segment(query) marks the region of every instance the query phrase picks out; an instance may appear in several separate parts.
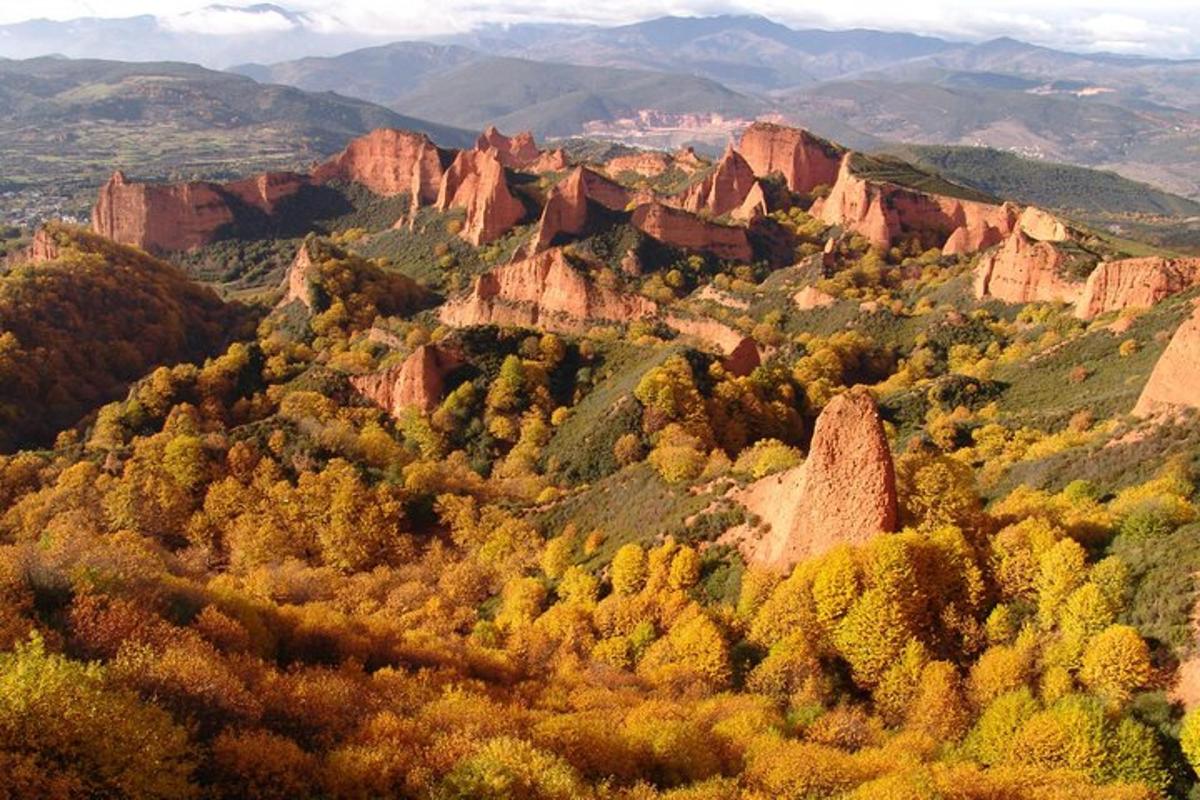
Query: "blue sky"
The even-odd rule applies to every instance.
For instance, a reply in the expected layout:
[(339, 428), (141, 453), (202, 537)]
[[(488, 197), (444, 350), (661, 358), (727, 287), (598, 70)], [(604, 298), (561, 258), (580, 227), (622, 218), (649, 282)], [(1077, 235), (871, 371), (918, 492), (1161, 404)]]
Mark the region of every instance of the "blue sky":
[[(278, 4), (309, 14), (314, 24), (325, 29), (389, 35), (397, 38), (463, 31), (484, 22), (557, 21), (619, 23), (665, 14), (759, 13), (789, 25), (833, 28), (864, 27), (918, 32), (973, 40), (1008, 35), (1041, 44), (1075, 50), (1098, 50), (1171, 57), (1200, 56), (1200, 4), (1194, 0), (1090, 0), (1044, 1), (1014, 0), (858, 0), (854, 2), (808, 2), (804, 0), (607, 0), (603, 2), (566, 0), (331, 0), (284, 0)], [(84, 16), (125, 16), (147, 13), (159, 15), (164, 24), (188, 30), (226, 34), (285, 29), (291, 24), (285, 16), (271, 13), (247, 14), (234, 7), (251, 4), (235, 1), (216, 8), (195, 0), (41, 0), (35, 5), (0, 2), (0, 22), (16, 22), (33, 16), (63, 19)]]

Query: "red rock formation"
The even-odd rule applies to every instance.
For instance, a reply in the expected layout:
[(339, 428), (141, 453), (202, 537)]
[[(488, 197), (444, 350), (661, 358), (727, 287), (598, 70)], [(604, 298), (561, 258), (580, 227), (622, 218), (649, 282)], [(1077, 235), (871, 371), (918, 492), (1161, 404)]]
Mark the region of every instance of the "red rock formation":
[(284, 277), (283, 283), (284, 295), (277, 306), (284, 306), (294, 301), (298, 301), (311, 311), (312, 307), (311, 290), (311, 272), (315, 264), (310, 249), (310, 241), (302, 242), (295, 256)]
[(665, 324), (683, 336), (696, 340), (706, 347), (716, 351), (723, 356), (722, 364), (727, 371), (736, 376), (748, 375), (762, 363), (762, 354), (753, 338), (747, 336), (723, 323), (709, 317), (695, 318), (669, 314), (665, 320)]
[(520, 221), (525, 214), (524, 205), (509, 191), (504, 168), (495, 151), (466, 150), (460, 152), (443, 176), (436, 202), (436, 209), (444, 211), (454, 208), (466, 209), (466, 220), (460, 235), (475, 246), (493, 241), (506, 233)]
[(656, 305), (648, 299), (595, 285), (569, 263), (562, 248), (554, 248), (525, 259), (505, 265), (477, 278), (471, 292), (442, 305), (440, 319), (448, 325), (461, 326), (492, 324), (515, 326), (537, 326), (548, 330), (579, 331), (591, 323), (601, 321), (624, 322), (652, 315), (657, 311)]
[(756, 122), (743, 133), (738, 146), (738, 150), (758, 177), (776, 173), (782, 174), (790, 191), (805, 193), (820, 185), (832, 185), (837, 178), (842, 149), (803, 130), (764, 122)]
[(436, 147), (426, 135), (409, 131), (390, 129), (378, 129), (351, 141), (341, 153), (313, 170), (312, 179), (319, 184), (335, 180), (357, 182), (380, 196), (392, 196), (408, 192), (412, 193), (415, 205), (435, 202), (449, 153)]
[(47, 227), (43, 226), (36, 231), (24, 255), (23, 261), (34, 262), (42, 262), (56, 260), (61, 253), (61, 249), (53, 234)]
[(626, 172), (634, 173), (642, 177), (651, 178), (661, 175), (671, 168), (674, 160), (667, 154), (660, 151), (644, 151), (631, 154), (617, 156), (611, 159), (604, 165), (605, 171), (609, 176), (616, 177)]
[(623, 210), (629, 201), (629, 192), (618, 184), (581, 165), (575, 168), (570, 174), (551, 189), (541, 215), (537, 234), (533, 240), (533, 252), (539, 252), (551, 246), (555, 238), (562, 234), (577, 235), (585, 231), (588, 221), (588, 200), (593, 201), (611, 210)]
[(716, 224), (701, 219), (687, 212), (666, 206), (656, 201), (639, 206), (633, 213), (631, 224), (648, 235), (666, 244), (688, 250), (711, 252), (720, 258), (738, 261), (749, 261), (752, 257), (752, 251), (744, 228)]
[(1112, 261), (1099, 264), (1088, 277), (1076, 306), (1076, 316), (1081, 319), (1091, 319), (1105, 312), (1137, 307), (1150, 307), (1164, 299), (1200, 284), (1200, 259), (1169, 259), (1150, 257)]
[(705, 167), (705, 161), (698, 156), (693, 147), (687, 146), (679, 149), (672, 155), (672, 160), (677, 167), (687, 174), (691, 174), (697, 170)]
[(463, 362), (455, 353), (437, 346), (428, 344), (419, 346), (401, 364), (380, 372), (350, 377), (350, 383), (355, 389), (374, 404), (399, 419), (405, 409), (414, 407), (426, 413), (436, 407), (444, 394), (446, 377)]
[(1019, 226), (1027, 235), (1036, 240), (1056, 242), (1065, 241), (1071, 237), (1071, 232), (1067, 225), (1050, 213), (1033, 206), (1028, 206), (1021, 212), (1018, 222)]
[(769, 532), (753, 541), (746, 531), (734, 532), (748, 561), (777, 570), (786, 570), (800, 560), (826, 552), (840, 543), (863, 543), (879, 533), (894, 531), (897, 525), (897, 501), (893, 462), (878, 412), (872, 397), (863, 390), (853, 390), (832, 399), (817, 419), (810, 449), (804, 465), (760, 480), (736, 494), (734, 498), (769, 525)]
[(757, 185), (753, 170), (743, 157), (730, 147), (726, 151), (712, 172), (686, 189), (675, 199), (679, 207), (693, 213), (706, 212), (712, 216), (717, 217), (733, 212), (741, 207), (750, 193)]
[(740, 206), (730, 213), (733, 220), (748, 222), (769, 213), (769, 208), (767, 198), (760, 182), (756, 180)]
[(494, 150), (497, 157), (504, 166), (515, 170), (535, 172), (558, 171), (568, 167), (565, 152), (560, 149), (546, 152), (539, 150), (531, 132), (526, 131), (509, 138), (501, 133), (493, 126), (489, 126), (477, 139), (475, 149), (482, 151)]
[(793, 297), (793, 302), (799, 310), (809, 310), (831, 306), (837, 302), (836, 298), (818, 289), (814, 286), (808, 286), (796, 293)]
[(1193, 313), (1175, 332), (1167, 347), (1159, 358), (1133, 410), (1133, 414), (1142, 417), (1173, 413), (1188, 408), (1200, 408), (1200, 372), (1196, 369), (1200, 361), (1200, 306)]
[(997, 244), (1010, 234), (1016, 225), (1017, 209), (1010, 204), (998, 205), (921, 192), (889, 183), (869, 180), (855, 173), (853, 165), (854, 154), (847, 153), (842, 162), (835, 182), (827, 198), (817, 199), (810, 212), (829, 225), (837, 225), (860, 234), (877, 247), (887, 247), (900, 235), (918, 234), (943, 247), (946, 254), (957, 255), (971, 252)]
[(223, 227), (235, 221), (240, 206), (250, 206), (268, 214), (273, 213), (277, 202), (297, 191), (307, 180), (304, 176), (288, 173), (273, 173), (224, 185), (210, 182), (192, 182), (166, 185), (131, 182), (118, 170), (102, 188), (92, 214), (92, 231), (121, 243), (158, 251), (187, 250), (207, 244), (214, 240)]
[(1012, 303), (1049, 302), (1075, 303), (1082, 290), (1082, 284), (1064, 277), (1060, 274), (1065, 258), (1056, 246), (1048, 242), (1034, 241), (1018, 229), (1004, 241), (1003, 246), (983, 255), (975, 271), (974, 292), (977, 299), (995, 299)]

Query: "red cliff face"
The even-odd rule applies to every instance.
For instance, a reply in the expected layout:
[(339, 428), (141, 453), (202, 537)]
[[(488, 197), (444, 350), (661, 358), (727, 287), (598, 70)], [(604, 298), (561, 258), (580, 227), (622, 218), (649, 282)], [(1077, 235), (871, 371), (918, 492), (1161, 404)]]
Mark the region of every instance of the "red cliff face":
[(584, 167), (576, 167), (571, 173), (550, 190), (540, 218), (537, 234), (533, 242), (533, 252), (539, 252), (551, 246), (559, 235), (578, 235), (585, 231), (588, 221), (588, 200), (612, 210), (623, 210), (629, 201), (629, 192), (618, 184)]
[(215, 239), (223, 227), (235, 221), (239, 206), (251, 206), (271, 215), (279, 200), (296, 192), (308, 180), (303, 176), (287, 173), (274, 173), (228, 184), (193, 182), (166, 185), (129, 182), (121, 172), (116, 172), (101, 190), (92, 215), (92, 230), (120, 243), (157, 251), (187, 250), (207, 244)]
[(1200, 284), (1200, 259), (1170, 259), (1147, 257), (1100, 263), (1088, 277), (1076, 307), (1076, 317), (1086, 320), (1110, 311), (1139, 307), (1150, 307), (1167, 298)]
[(429, 344), (420, 346), (401, 364), (380, 372), (350, 378), (350, 383), (359, 393), (394, 417), (399, 418), (405, 409), (414, 408), (427, 412), (435, 408), (441, 400), (444, 393), (446, 377), (463, 362), (454, 352)]
[(825, 552), (842, 543), (861, 543), (883, 532), (895, 531), (897, 524), (897, 501), (893, 463), (878, 411), (871, 396), (865, 391), (853, 390), (832, 399), (817, 419), (810, 450), (803, 466), (762, 479), (738, 493), (735, 498), (770, 526), (766, 534), (754, 541), (744, 532), (737, 533), (744, 554), (750, 562), (783, 572), (799, 561)]
[(782, 174), (790, 191), (805, 193), (820, 185), (832, 185), (837, 178), (842, 149), (801, 129), (757, 121), (743, 133), (737, 149), (752, 169), (754, 175), (765, 176), (776, 172)]
[(29, 246), (21, 260), (31, 262), (39, 262), (52, 261), (58, 258), (61, 253), (61, 249), (53, 234), (48, 228), (43, 226), (36, 231)]
[(411, 191), (415, 204), (424, 205), (435, 201), (449, 155), (435, 146), (425, 134), (393, 129), (377, 129), (350, 142), (340, 154), (313, 170), (313, 180), (318, 183), (340, 180), (359, 183), (380, 196), (392, 196)]
[(1012, 303), (1050, 302), (1075, 303), (1083, 288), (1081, 284), (1060, 275), (1065, 258), (1052, 243), (1033, 240), (1022, 231), (1018, 230), (1007, 238), (1002, 246), (982, 256), (975, 271), (974, 292), (977, 299), (995, 299)]
[(442, 305), (440, 319), (448, 325), (461, 326), (492, 324), (515, 326), (538, 326), (548, 330), (577, 331), (596, 321), (625, 322), (652, 315), (658, 310), (653, 302), (640, 296), (630, 295), (595, 285), (568, 262), (562, 248), (555, 248), (498, 268), (478, 278), (470, 293)]
[(754, 172), (746, 159), (730, 147), (709, 175), (686, 189), (677, 199), (679, 207), (694, 213), (705, 212), (714, 217), (722, 216), (740, 209), (753, 189), (758, 188)]
[(506, 136), (490, 125), (476, 141), (476, 149), (481, 151), (494, 150), (499, 160), (506, 167), (521, 171), (540, 172), (564, 170), (568, 166), (565, 154), (562, 150), (540, 151), (531, 132), (521, 132), (512, 137)]
[(604, 165), (605, 172), (609, 175), (615, 177), (627, 172), (646, 178), (652, 178), (661, 175), (671, 168), (673, 160), (669, 155), (660, 151), (647, 151), (618, 156), (611, 159)]
[(708, 317), (684, 317), (670, 313), (663, 321), (682, 336), (696, 340), (705, 347), (717, 352), (723, 357), (722, 364), (727, 371), (736, 376), (748, 375), (762, 363), (762, 355), (754, 339), (745, 335), (723, 323)]
[(940, 246), (947, 255), (966, 254), (995, 245), (1011, 233), (1017, 223), (1017, 208), (1009, 204), (998, 205), (921, 192), (892, 184), (865, 179), (853, 171), (853, 154), (848, 153), (843, 160), (836, 180), (828, 196), (814, 203), (811, 213), (830, 225), (837, 225), (863, 236), (876, 246), (886, 248), (902, 235), (919, 235), (931, 246)]
[(1200, 372), (1196, 369), (1200, 361), (1200, 306), (1193, 313), (1176, 331), (1154, 368), (1133, 411), (1136, 416), (1143, 417), (1174, 413), (1189, 408), (1200, 408)]
[(525, 214), (524, 205), (511, 194), (506, 181), (505, 170), (494, 150), (467, 150), (461, 151), (443, 177), (436, 201), (437, 210), (444, 211), (454, 208), (466, 209), (466, 220), (460, 235), (475, 246), (490, 242), (502, 236), (518, 223)]
[(752, 257), (752, 251), (744, 228), (717, 224), (705, 221), (685, 211), (669, 207), (657, 202), (640, 205), (633, 213), (632, 224), (648, 235), (666, 244), (688, 250), (711, 252), (719, 258), (740, 261), (749, 261)]
[(278, 305), (283, 306), (295, 301), (299, 301), (311, 311), (312, 307), (311, 288), (311, 274), (315, 265), (308, 241), (302, 242), (295, 256), (284, 277), (283, 283), (284, 295)]

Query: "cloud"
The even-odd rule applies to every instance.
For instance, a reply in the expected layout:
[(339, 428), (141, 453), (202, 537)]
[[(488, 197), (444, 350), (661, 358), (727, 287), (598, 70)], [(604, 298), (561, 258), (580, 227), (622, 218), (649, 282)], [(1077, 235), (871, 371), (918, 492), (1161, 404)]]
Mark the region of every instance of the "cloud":
[(247, 9), (221, 5), (214, 5), (203, 8), (159, 17), (159, 24), (166, 29), (180, 33), (197, 33), (215, 35), (241, 35), (286, 32), (300, 27), (298, 22), (279, 10), (268, 7), (257, 7)]

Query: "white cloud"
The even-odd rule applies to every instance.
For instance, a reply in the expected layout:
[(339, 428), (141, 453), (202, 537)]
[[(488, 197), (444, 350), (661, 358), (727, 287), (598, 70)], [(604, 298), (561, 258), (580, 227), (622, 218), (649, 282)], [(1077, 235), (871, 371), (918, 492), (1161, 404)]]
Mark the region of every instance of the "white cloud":
[(166, 29), (182, 33), (199, 33), (217, 35), (235, 35), (286, 32), (297, 27), (296, 23), (285, 15), (273, 9), (242, 9), (229, 6), (210, 6), (205, 8), (160, 16), (159, 23)]

